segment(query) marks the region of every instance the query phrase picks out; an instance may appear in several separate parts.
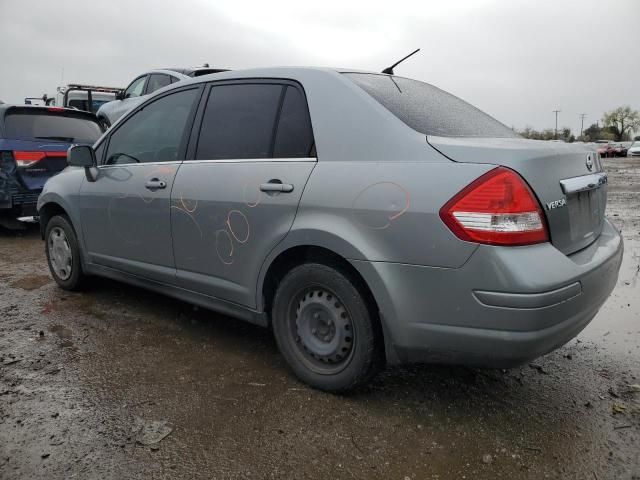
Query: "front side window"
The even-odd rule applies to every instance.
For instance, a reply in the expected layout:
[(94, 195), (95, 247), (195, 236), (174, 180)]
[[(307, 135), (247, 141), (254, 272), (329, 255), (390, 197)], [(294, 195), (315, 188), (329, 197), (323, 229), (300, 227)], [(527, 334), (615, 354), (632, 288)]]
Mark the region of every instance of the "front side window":
[(202, 121), (196, 153), (196, 159), (244, 159), (267, 158), (271, 156), (274, 128), (283, 89), (283, 85), (265, 84), (238, 84), (211, 87)]
[(170, 84), (171, 80), (169, 76), (164, 74), (151, 74), (148, 81), (147, 90), (147, 94), (153, 93), (157, 90)]
[(110, 137), (105, 162), (109, 165), (183, 160), (179, 156), (184, 131), (197, 95), (198, 89), (190, 89), (181, 91), (164, 96), (144, 107), (124, 122)]
[(141, 96), (144, 89), (145, 81), (147, 77), (144, 76), (137, 79), (126, 89), (124, 94), (124, 98), (128, 98), (137, 97)]

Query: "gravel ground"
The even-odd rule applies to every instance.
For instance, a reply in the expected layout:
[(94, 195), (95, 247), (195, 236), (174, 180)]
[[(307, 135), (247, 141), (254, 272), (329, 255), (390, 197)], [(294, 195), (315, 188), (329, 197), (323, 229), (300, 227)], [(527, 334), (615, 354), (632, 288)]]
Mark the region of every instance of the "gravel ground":
[(85, 293), (69, 293), (56, 288), (48, 273), (41, 240), (35, 227), (20, 234), (0, 231), (0, 479), (246, 478), (486, 479), (509, 478), (640, 479), (640, 354), (640, 159), (608, 159), (610, 182), (608, 215), (624, 233), (626, 252), (617, 288), (596, 318), (576, 340), (529, 365), (509, 370), (483, 370), (437, 366), (414, 366), (389, 369), (365, 389), (343, 397), (314, 391), (297, 382), (286, 368), (268, 331), (119, 283), (97, 279)]

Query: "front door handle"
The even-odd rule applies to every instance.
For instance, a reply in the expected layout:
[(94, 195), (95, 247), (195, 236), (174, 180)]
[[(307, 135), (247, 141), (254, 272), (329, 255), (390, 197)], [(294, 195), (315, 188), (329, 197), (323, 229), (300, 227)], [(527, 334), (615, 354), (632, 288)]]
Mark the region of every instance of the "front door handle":
[(150, 190), (162, 189), (166, 188), (167, 184), (164, 180), (160, 180), (157, 178), (152, 178), (146, 182), (145, 187), (146, 188)]
[(260, 190), (263, 192), (276, 192), (289, 193), (294, 190), (294, 186), (291, 184), (287, 184), (279, 182), (271, 181), (272, 182), (264, 183), (260, 184)]

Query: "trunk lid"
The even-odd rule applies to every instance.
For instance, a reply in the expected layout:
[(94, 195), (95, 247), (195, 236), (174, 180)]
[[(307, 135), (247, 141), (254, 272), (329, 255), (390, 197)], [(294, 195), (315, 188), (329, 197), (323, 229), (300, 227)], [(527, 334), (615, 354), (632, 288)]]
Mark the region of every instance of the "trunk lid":
[(484, 163), (505, 166), (519, 173), (530, 186), (540, 202), (548, 224), (551, 243), (562, 252), (567, 255), (586, 247), (598, 238), (602, 230), (606, 205), (606, 176), (602, 171), (601, 162), (595, 151), (583, 145), (515, 138), (484, 138), (427, 136), (429, 144), (451, 160), (466, 163)]

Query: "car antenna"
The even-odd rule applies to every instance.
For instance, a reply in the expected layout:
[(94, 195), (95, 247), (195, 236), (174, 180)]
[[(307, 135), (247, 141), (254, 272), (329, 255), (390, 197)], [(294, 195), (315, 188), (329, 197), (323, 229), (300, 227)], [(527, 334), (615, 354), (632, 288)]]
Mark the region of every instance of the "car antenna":
[(393, 69), (399, 64), (413, 55), (420, 51), (420, 47), (408, 55), (398, 61), (389, 67), (386, 68), (381, 72), (385, 74), (393, 75), (394, 73)]

